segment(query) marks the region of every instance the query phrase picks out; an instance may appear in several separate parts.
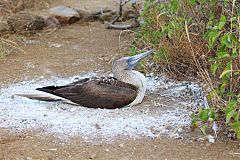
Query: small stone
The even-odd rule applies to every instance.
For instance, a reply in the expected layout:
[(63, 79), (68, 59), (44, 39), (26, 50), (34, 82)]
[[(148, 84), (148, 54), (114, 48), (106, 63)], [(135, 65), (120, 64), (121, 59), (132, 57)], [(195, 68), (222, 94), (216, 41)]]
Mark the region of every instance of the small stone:
[(95, 124), (96, 129), (101, 129), (100, 125), (99, 124)]
[(182, 139), (182, 136), (178, 135), (177, 136), (176, 134), (175, 139)]
[(213, 136), (212, 135), (209, 135), (205, 137), (207, 138), (209, 143), (215, 143), (215, 140)]
[(49, 46), (51, 48), (60, 48), (64, 45), (57, 43), (50, 43)]
[(57, 148), (50, 148), (52, 149), (48, 149), (51, 151), (57, 151)]
[(109, 149), (105, 149), (106, 152), (109, 152)]
[(92, 153), (89, 157), (89, 159), (93, 159), (97, 157), (97, 154), (96, 153)]
[(182, 128), (178, 128), (177, 132), (180, 133), (184, 132), (183, 131), (183, 129)]
[(125, 145), (122, 143), (118, 145), (120, 146), (118, 147), (122, 147), (121, 148)]
[(70, 111), (72, 112), (76, 112), (77, 110), (77, 108), (71, 108)]
[(48, 17), (52, 17), (56, 18), (61, 25), (71, 24), (76, 22), (76, 21), (80, 19), (79, 13), (74, 9), (63, 5), (60, 5), (52, 8), (50, 8), (49, 13), (50, 11), (50, 16)]

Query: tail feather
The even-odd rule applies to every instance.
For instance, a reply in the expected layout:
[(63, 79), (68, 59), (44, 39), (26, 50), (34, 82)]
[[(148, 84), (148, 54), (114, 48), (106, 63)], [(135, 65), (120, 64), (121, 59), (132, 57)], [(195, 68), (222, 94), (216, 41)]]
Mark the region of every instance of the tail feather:
[(79, 105), (69, 100), (65, 99), (64, 98), (52, 95), (36, 94), (15, 94), (12, 96), (16, 96), (28, 98), (34, 100), (44, 101), (49, 102), (61, 102), (74, 105)]
[(63, 87), (60, 86), (46, 86), (48, 87), (36, 88), (36, 90), (41, 91), (52, 94), (54, 94), (54, 90), (61, 88)]

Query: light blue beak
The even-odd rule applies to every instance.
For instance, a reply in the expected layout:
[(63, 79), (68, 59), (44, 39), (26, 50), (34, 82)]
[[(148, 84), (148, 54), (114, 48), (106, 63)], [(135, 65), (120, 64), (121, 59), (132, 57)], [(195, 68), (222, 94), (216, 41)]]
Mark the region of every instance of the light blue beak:
[(128, 65), (128, 69), (133, 69), (136, 64), (140, 61), (154, 52), (153, 50), (148, 50), (150, 51), (147, 51), (143, 53), (133, 56), (129, 57), (127, 60)]

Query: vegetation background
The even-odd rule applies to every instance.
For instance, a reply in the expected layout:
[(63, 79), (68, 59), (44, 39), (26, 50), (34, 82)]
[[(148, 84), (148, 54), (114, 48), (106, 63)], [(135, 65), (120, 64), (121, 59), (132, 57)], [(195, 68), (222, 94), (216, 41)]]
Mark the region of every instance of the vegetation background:
[(216, 127), (221, 126), (226, 133), (232, 133), (233, 137), (240, 139), (240, 124), (239, 120), (240, 112), (240, 1), (236, 0), (176, 0), (162, 1), (146, 0), (144, 4), (144, 9), (139, 19), (143, 24), (140, 30), (136, 31), (136, 37), (131, 50), (133, 55), (143, 48), (154, 48), (156, 53), (153, 59), (154, 65), (150, 67), (146, 65), (141, 65), (141, 70), (153, 70), (157, 72), (165, 73), (179, 80), (193, 78), (201, 79), (204, 84), (204, 88), (208, 96), (207, 95), (211, 107), (202, 109), (195, 115), (193, 115), (193, 127), (199, 127), (205, 135), (207, 127), (216, 131)]

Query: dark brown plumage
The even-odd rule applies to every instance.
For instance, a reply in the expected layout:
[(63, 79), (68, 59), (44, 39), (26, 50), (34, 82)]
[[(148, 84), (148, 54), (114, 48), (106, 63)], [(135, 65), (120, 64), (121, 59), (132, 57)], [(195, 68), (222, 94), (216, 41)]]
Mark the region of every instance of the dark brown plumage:
[(131, 84), (125, 83), (116, 79), (112, 77), (104, 77), (100, 78), (94, 77), (92, 78), (85, 78), (67, 85), (63, 86), (49, 86), (41, 88), (37, 88), (37, 90), (45, 92), (61, 97), (65, 98), (73, 102), (81, 105), (82, 106), (90, 108), (104, 108), (111, 109), (120, 108), (129, 104), (133, 101), (134, 101), (137, 95), (137, 88)]

